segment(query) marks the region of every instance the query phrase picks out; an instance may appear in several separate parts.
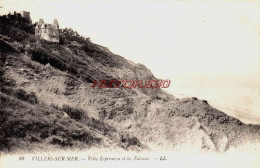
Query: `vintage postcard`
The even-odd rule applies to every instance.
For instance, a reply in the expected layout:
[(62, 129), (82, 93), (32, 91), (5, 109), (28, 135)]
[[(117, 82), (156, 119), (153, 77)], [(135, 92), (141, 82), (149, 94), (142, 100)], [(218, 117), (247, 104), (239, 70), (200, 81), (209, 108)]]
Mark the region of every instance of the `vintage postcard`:
[(0, 168), (151, 168), (260, 168), (260, 1), (210, 1), (132, 0), (134, 1), (100, 0), (0, 0)]

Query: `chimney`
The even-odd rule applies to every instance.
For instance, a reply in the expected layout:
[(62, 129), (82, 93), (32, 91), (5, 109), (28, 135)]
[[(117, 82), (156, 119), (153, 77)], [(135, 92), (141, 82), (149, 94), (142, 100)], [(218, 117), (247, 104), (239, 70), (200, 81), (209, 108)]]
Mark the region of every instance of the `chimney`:
[(58, 22), (58, 20), (56, 19), (54, 19), (53, 24), (57, 26), (58, 27), (59, 27)]
[(43, 19), (40, 19), (38, 24), (40, 25), (45, 23), (44, 22)]

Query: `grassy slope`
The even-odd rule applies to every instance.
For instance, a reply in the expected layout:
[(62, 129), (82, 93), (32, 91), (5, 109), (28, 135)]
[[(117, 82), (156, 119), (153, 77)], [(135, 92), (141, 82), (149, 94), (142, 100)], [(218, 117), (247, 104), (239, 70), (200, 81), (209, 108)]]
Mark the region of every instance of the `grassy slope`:
[[(0, 40), (1, 44), (5, 45), (6, 50), (8, 45), (11, 49), (7, 52), (1, 50), (1, 56), (6, 56), (1, 59), (1, 63), (3, 66), (1, 80), (1, 93), (0, 97), (1, 103), (1, 121), (0, 128), (1, 150), (15, 150), (23, 148), (28, 150), (35, 149), (37, 144), (41, 144), (40, 147), (44, 148), (53, 146), (67, 148), (78, 148), (82, 149), (96, 146), (103, 147), (118, 148), (120, 147), (126, 149), (132, 146), (137, 146), (137, 150), (142, 146), (137, 139), (129, 135), (119, 133), (115, 128), (110, 126), (102, 121), (98, 119), (93, 118), (86, 109), (81, 111), (85, 113), (83, 118), (73, 118), (60, 104), (60, 107), (55, 104), (57, 101), (57, 90), (53, 90), (54, 82), (56, 81), (48, 81), (49, 76), (64, 77), (69, 77), (69, 81), (64, 82), (70, 84), (72, 75), (54, 69), (49, 71), (51, 74), (45, 72), (43, 65), (33, 61), (27, 56), (16, 51), (16, 49), (3, 40)], [(23, 94), (28, 95), (37, 88), (27, 85), (31, 83), (38, 84), (43, 87), (43, 89), (47, 89), (46, 92), (39, 92), (40, 87), (32, 93), (37, 93), (37, 101), (31, 101), (31, 96), (23, 96)], [(53, 99), (48, 98), (44, 99), (44, 93), (48, 96), (53, 96), (50, 94), (54, 91)], [(63, 95), (68, 95), (71, 90), (67, 88), (65, 88)], [(68, 105), (72, 104), (71, 109), (77, 110), (78, 108), (73, 108), (73, 104), (66, 101), (62, 103)], [(47, 83), (47, 86), (44, 88), (43, 83)], [(55, 86), (59, 89), (63, 86)]]
[[(34, 92), (39, 103), (33, 104), (19, 100), (15, 94), (1, 93), (2, 108), (1, 115), (10, 116), (1, 126), (1, 139), (7, 143), (2, 148), (15, 146), (16, 142), (22, 142), (20, 146), (30, 146), (30, 142), (50, 145), (76, 147), (86, 147), (100, 145), (107, 147), (111, 146), (118, 147), (140, 149), (141, 143), (151, 149), (181, 149), (188, 147), (201, 150), (218, 151), (225, 151), (231, 147), (236, 147), (245, 143), (259, 141), (260, 127), (253, 125), (247, 125), (209, 106), (206, 102), (195, 99), (183, 99), (179, 100), (159, 90), (147, 90), (114, 88), (108, 89), (91, 89), (92, 80), (131, 79), (155, 79), (151, 72), (142, 65), (132, 63), (100, 46), (88, 42), (88, 45), (76, 42), (64, 45), (51, 44), (41, 41), (34, 36), (17, 29), (11, 27), (26, 38), (17, 44), (14, 36), (10, 38), (10, 34), (2, 32), (1, 42), (4, 46), (9, 42), (11, 47), (9, 51), (0, 51), (6, 55), (2, 62), (4, 66), (4, 82), (9, 84), (3, 88), (15, 91), (21, 89), (27, 92)], [(74, 108), (79, 108), (85, 110), (88, 117), (76, 120), (66, 115), (62, 108), (64, 104)], [(11, 120), (15, 120), (19, 132), (8, 133), (6, 126), (16, 130)], [(34, 127), (34, 123), (43, 125), (43, 128)], [(55, 130), (62, 130), (58, 134)], [(47, 62), (51, 66), (46, 66)], [(30, 129), (25, 129), (28, 125)], [(43, 138), (41, 134), (46, 134)], [(38, 130), (36, 135), (35, 130)]]

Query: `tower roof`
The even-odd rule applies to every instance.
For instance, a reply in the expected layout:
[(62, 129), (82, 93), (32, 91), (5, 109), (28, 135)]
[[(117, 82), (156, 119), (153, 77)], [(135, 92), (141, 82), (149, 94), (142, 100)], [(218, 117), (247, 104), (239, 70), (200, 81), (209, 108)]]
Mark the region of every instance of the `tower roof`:
[(43, 24), (44, 23), (43, 19), (40, 19), (38, 24)]
[(58, 20), (56, 19), (54, 19), (53, 24), (57, 26), (58, 26)]

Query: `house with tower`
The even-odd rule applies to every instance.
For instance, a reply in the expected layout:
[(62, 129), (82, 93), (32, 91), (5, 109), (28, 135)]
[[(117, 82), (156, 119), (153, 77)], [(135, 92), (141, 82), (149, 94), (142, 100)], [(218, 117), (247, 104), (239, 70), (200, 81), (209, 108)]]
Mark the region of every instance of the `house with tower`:
[(38, 23), (36, 23), (35, 31), (35, 35), (40, 37), (40, 39), (43, 39), (47, 41), (58, 43), (59, 41), (59, 25), (57, 19), (54, 19), (53, 23), (52, 24), (48, 23), (44, 23), (43, 19), (40, 19)]

